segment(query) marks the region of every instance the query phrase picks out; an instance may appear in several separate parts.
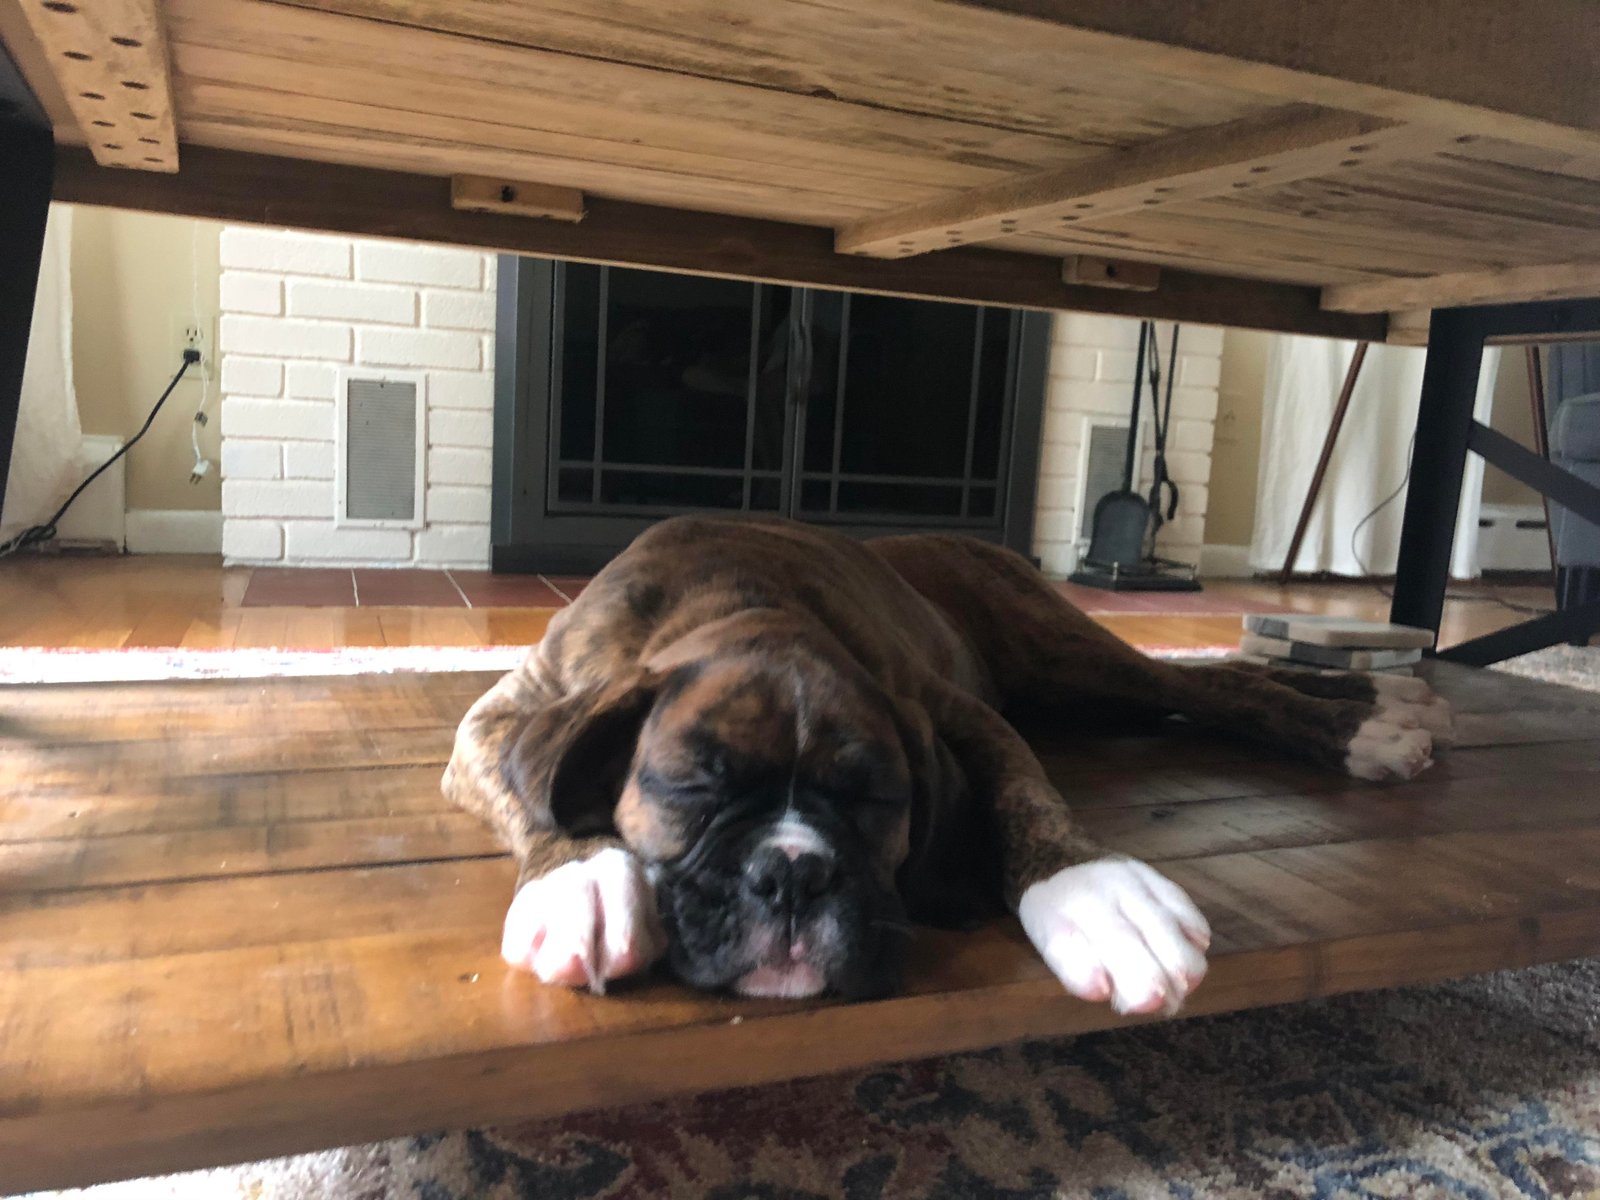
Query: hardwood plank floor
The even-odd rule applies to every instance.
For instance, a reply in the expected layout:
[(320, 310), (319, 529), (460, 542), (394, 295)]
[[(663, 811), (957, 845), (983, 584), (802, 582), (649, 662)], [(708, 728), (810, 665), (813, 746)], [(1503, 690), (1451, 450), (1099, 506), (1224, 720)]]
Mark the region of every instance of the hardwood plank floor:
[[(583, 588), (581, 578), (491, 577), (482, 572), (404, 572), (387, 582), (374, 571), (296, 571), (222, 567), (215, 559), (177, 556), (77, 557), (24, 557), (0, 562), (0, 645), (73, 648), (245, 648), (324, 649), (344, 646), (519, 645), (539, 640), (550, 616)], [(1068, 596), (1120, 636), (1141, 646), (1180, 649), (1236, 644), (1242, 612), (1289, 611), (1386, 618), (1389, 600), (1377, 586), (1359, 583), (1297, 583), (1288, 587), (1245, 581), (1215, 581), (1196, 597), (1104, 593), (1066, 585)], [(1453, 644), (1521, 621), (1527, 615), (1505, 606), (1550, 607), (1550, 589), (1525, 586), (1456, 585), (1446, 606), (1440, 645)], [(389, 604), (388, 599), (404, 595), (428, 597), (427, 604)], [(356, 604), (363, 590), (384, 604)]]

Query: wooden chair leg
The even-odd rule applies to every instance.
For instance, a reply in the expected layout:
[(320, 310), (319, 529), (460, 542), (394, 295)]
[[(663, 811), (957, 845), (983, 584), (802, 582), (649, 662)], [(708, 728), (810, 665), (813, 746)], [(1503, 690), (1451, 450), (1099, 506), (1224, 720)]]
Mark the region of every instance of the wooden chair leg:
[(1362, 341), (1357, 346), (1347, 371), (1325, 440), (1285, 558), (1278, 577), (1279, 585), (1286, 585), (1290, 578), (1323, 484), (1332, 453), (1342, 428), (1370, 344)]
[[(1528, 377), (1534, 449), (1542, 458), (1549, 459), (1548, 436), (1548, 420), (1541, 354), (1539, 346), (1530, 344), (1525, 349), (1526, 366)], [(1551, 563), (1551, 580), (1553, 588), (1557, 586), (1557, 565), (1553, 529), (1550, 517), (1549, 497), (1541, 495), (1541, 502), (1545, 519), (1545, 528)]]
[(53, 180), (54, 144), (50, 126), (12, 61), (0, 47), (0, 164), (5, 164), (0, 173), (0, 498), (4, 495), (10, 465), (40, 262)]

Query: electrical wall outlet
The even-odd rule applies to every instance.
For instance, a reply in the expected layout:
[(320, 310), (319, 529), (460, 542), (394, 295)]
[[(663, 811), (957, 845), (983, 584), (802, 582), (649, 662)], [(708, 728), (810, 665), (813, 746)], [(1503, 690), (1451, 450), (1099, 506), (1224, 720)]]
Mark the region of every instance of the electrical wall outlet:
[(173, 317), (171, 335), (174, 353), (179, 354), (188, 349), (198, 350), (202, 357), (202, 364), (208, 369), (214, 367), (212, 324), (203, 318), (198, 324), (192, 315)]

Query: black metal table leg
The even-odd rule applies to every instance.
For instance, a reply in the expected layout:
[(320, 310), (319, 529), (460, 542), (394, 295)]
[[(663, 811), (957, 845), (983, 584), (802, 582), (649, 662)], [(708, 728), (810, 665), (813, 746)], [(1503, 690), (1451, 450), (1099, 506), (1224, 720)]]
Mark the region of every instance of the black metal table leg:
[(1437, 630), (1441, 621), (1482, 356), (1484, 339), (1477, 323), (1463, 310), (1436, 310), (1432, 317), (1401, 537), (1391, 618), (1394, 622)]
[[(1600, 525), (1600, 489), (1475, 421), (1473, 411), (1485, 342), (1524, 343), (1600, 335), (1600, 299), (1576, 299), (1433, 311), (1391, 613), (1392, 621), (1437, 630), (1441, 620), (1466, 456), (1475, 451), (1505, 473), (1564, 505), (1581, 518)], [(1449, 648), (1442, 656), (1473, 665), (1484, 665), (1546, 646), (1600, 631), (1600, 603), (1591, 603)]]
[(10, 58), (0, 47), (0, 498), (4, 495), (10, 465), (53, 176), (54, 144), (50, 124)]

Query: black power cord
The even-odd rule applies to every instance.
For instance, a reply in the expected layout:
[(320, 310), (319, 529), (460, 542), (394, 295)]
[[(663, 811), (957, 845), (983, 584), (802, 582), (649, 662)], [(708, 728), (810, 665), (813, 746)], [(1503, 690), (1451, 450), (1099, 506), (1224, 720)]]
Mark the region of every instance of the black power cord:
[(86, 478), (47, 521), (24, 530), (11, 539), (0, 544), (0, 558), (7, 557), (32, 546), (52, 540), (57, 534), (57, 524), (75, 501), (96, 479), (129, 451), (149, 430), (162, 407), (190, 367), (200, 361), (200, 352), (192, 348), (183, 350), (183, 361), (178, 371), (155, 403), (140, 430), (117, 451)]
[[(1365, 580), (1388, 600), (1393, 600), (1393, 592), (1371, 578), (1371, 570), (1362, 559), (1357, 546), (1358, 535), (1363, 528), (1406, 490), (1411, 478), (1411, 461), (1414, 455), (1416, 436), (1413, 431), (1407, 453), (1407, 466), (1400, 484), (1361, 519), (1353, 529), (1350, 538), (1350, 551)], [(1446, 590), (1444, 600), (1465, 602), (1492, 603), (1518, 614), (1539, 616), (1551, 614), (1555, 609), (1514, 603), (1497, 596)]]

